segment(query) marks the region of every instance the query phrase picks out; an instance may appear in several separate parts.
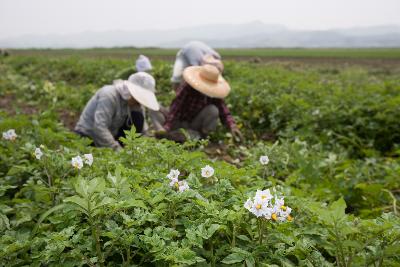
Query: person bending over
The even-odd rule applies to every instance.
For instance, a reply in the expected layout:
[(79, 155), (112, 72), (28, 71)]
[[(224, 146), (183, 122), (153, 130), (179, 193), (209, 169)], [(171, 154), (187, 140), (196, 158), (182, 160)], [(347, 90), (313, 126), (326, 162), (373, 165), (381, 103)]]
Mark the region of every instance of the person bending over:
[(223, 99), (230, 93), (230, 86), (222, 76), (223, 66), (221, 61), (209, 57), (203, 60), (203, 65), (187, 67), (182, 74), (184, 80), (178, 90), (175, 98), (172, 102), (164, 126), (164, 130), (157, 133), (156, 137), (170, 139), (179, 142), (184, 142), (187, 138), (179, 129), (181, 128), (186, 129), (191, 139), (205, 138), (216, 129), (219, 119), (228, 127), (235, 138), (243, 139), (242, 135), (237, 126), (234, 119), (231, 114)]
[(155, 111), (159, 111), (159, 104), (155, 95), (155, 80), (150, 74), (143, 72), (139, 72), (130, 76), (128, 80), (117, 80), (111, 85), (107, 85), (98, 90), (86, 105), (75, 128), (75, 132), (81, 135), (92, 139), (95, 146), (102, 147), (109, 147), (118, 150), (122, 148), (118, 139), (124, 136), (124, 130), (129, 130), (133, 125), (136, 129), (137, 133), (145, 133), (148, 127), (144, 117), (146, 117), (145, 108)]

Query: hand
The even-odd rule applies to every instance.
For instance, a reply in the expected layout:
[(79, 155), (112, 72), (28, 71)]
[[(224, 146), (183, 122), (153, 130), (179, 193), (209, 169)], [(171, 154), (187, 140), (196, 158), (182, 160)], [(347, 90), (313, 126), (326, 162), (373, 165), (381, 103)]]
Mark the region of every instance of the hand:
[(231, 133), (233, 137), (236, 142), (243, 142), (244, 140), (244, 138), (242, 134), (238, 128), (237, 127), (234, 127), (231, 129)]
[(163, 130), (157, 130), (159, 131), (155, 131), (154, 136), (158, 139), (166, 138), (167, 134), (167, 131)]

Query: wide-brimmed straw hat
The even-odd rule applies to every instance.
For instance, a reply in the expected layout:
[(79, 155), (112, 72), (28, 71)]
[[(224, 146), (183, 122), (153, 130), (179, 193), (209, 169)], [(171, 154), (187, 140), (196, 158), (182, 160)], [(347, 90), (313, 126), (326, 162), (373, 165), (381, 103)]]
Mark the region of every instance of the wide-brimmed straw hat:
[(155, 95), (155, 86), (156, 84), (154, 78), (150, 74), (143, 72), (138, 72), (133, 74), (128, 78), (127, 85), (129, 91), (133, 98), (134, 98), (142, 105), (152, 110), (158, 111), (160, 107)]
[(207, 64), (200, 66), (194, 66), (188, 67), (184, 70), (183, 75), (184, 80), (193, 88), (198, 91), (210, 97), (215, 98), (224, 98), (229, 94), (231, 89), (230, 86), (222, 76), (220, 72), (216, 66)]

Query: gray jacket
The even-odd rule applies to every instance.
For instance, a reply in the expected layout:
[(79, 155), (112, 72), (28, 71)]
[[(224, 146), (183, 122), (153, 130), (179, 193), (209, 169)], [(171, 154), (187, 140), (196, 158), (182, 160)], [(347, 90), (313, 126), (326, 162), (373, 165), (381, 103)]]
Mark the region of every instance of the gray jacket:
[(206, 55), (211, 55), (217, 59), (221, 59), (221, 57), (218, 52), (217, 52), (206, 44), (202, 42), (198, 41), (192, 41), (188, 43), (178, 52), (178, 56), (180, 55), (184, 57), (188, 66), (200, 66), (202, 62), (203, 57)]
[[(130, 108), (127, 101), (123, 99), (123, 98), (115, 85), (107, 85), (98, 90), (94, 96), (89, 101), (85, 107), (75, 128), (75, 131), (82, 133), (92, 138), (96, 146), (105, 147), (109, 147), (117, 150), (121, 148), (120, 144), (115, 139), (119, 130), (130, 116), (131, 112), (135, 109)], [(140, 108), (144, 115), (145, 117), (144, 108)], [(143, 129), (146, 130), (147, 126), (146, 124)]]
[(171, 79), (171, 83), (181, 83), (182, 79), (183, 70), (190, 66), (201, 66), (204, 55), (211, 55), (217, 59), (221, 59), (221, 56), (213, 49), (206, 44), (202, 42), (198, 41), (191, 41), (185, 45), (182, 49), (178, 51), (175, 62)]

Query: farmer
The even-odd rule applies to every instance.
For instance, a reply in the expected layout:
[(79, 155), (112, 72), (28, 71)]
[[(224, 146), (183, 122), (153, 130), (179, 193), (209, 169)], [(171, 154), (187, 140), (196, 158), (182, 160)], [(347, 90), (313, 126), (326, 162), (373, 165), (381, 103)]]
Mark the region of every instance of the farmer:
[(114, 81), (113, 85), (107, 85), (98, 90), (92, 98), (88, 102), (75, 128), (75, 132), (83, 136), (91, 138), (94, 142), (94, 146), (105, 147), (109, 147), (117, 150), (121, 149), (121, 145), (118, 141), (119, 137), (124, 136), (124, 130), (129, 130), (133, 125), (136, 129), (137, 133), (145, 133), (147, 129), (147, 125), (145, 119), (145, 107), (156, 112), (160, 108), (155, 95), (155, 80), (151, 75), (144, 72), (139, 72), (130, 76), (128, 80), (118, 80)]
[(206, 44), (202, 42), (198, 41), (191, 41), (185, 45), (182, 49), (178, 51), (173, 69), (173, 74), (171, 80), (174, 90), (176, 91), (182, 81), (182, 76), (184, 69), (190, 66), (198, 66), (202, 65), (202, 60), (204, 56), (209, 55), (216, 59), (221, 60), (221, 56), (214, 50)]
[(209, 55), (202, 58), (203, 65), (187, 67), (183, 72), (183, 81), (177, 91), (177, 95), (171, 104), (164, 127), (165, 132), (160, 131), (155, 136), (159, 138), (165, 138), (179, 142), (184, 142), (187, 138), (180, 128), (186, 129), (188, 134), (191, 139), (205, 138), (210, 133), (216, 129), (218, 122), (218, 117), (229, 128), (233, 136), (242, 140), (242, 135), (237, 126), (230, 112), (223, 99), (230, 93), (230, 86), (221, 75), (223, 68), (222, 62)]
[[(135, 68), (131, 67), (125, 69), (117, 75), (118, 79), (127, 80), (132, 73), (137, 72), (146, 72), (151, 74), (151, 73), (153, 69), (151, 62), (149, 58), (143, 55), (139, 55), (135, 63)], [(167, 111), (164, 107), (160, 106), (160, 110), (156, 111), (150, 110), (148, 112), (148, 117), (150, 118), (152, 130), (158, 131), (162, 129), (162, 126), (165, 121), (165, 115)]]

